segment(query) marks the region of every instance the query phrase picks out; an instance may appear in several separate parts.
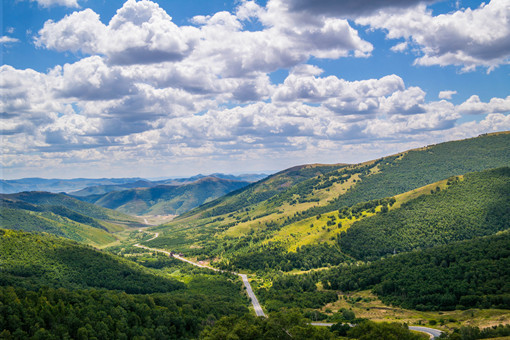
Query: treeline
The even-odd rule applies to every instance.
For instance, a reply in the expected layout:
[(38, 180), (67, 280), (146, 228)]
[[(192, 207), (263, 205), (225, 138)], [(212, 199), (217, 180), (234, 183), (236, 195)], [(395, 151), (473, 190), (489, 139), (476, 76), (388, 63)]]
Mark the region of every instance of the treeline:
[(227, 270), (246, 269), (252, 271), (262, 270), (283, 271), (290, 271), (294, 269), (304, 270), (337, 265), (350, 259), (338, 249), (338, 247), (323, 243), (316, 245), (304, 245), (297, 248), (296, 252), (289, 252), (282, 247), (274, 244), (269, 244), (262, 246), (256, 250), (245, 252), (247, 253), (238, 253), (233, 257), (218, 264), (219, 268)]
[(132, 262), (110, 254), (98, 251), (88, 246), (82, 245), (72, 241), (48, 235), (44, 235), (0, 229), (0, 254), (2, 254), (2, 265), (0, 269), (0, 285), (5, 286), (10, 285), (33, 289), (42, 286), (73, 288), (87, 288), (91, 287), (118, 290), (138, 294), (171, 291), (185, 287), (182, 283), (159, 276)]
[(342, 266), (323, 272), (321, 280), (325, 288), (345, 291), (371, 289), (387, 304), (398, 305), (408, 309), (429, 310), (447, 310), (473, 308), (510, 308), (510, 271), (510, 233), (504, 233), (422, 250), (397, 255), (365, 265), (357, 266), (352, 265)]
[(181, 296), (166, 294), (132, 295), (116, 291), (90, 289), (86, 290), (77, 290), (42, 288), (36, 291), (10, 287), (0, 287), (0, 338), (5, 339), (95, 339), (182, 339), (197, 338), (204, 324), (215, 320), (226, 314), (242, 315), (248, 311), (243, 305), (234, 311), (231, 305), (217, 302), (205, 295), (193, 294), (185, 294)]
[(367, 260), (373, 260), (388, 254), (403, 252), (421, 248), (425, 248), (480, 236), (488, 235), (510, 228), (510, 168), (506, 167), (477, 173), (466, 174), (463, 181), (451, 180), (448, 189), (440, 191), (434, 189), (434, 194), (421, 196), (406, 203), (400, 208), (355, 222), (339, 239), (339, 244), (342, 251), (358, 259)]

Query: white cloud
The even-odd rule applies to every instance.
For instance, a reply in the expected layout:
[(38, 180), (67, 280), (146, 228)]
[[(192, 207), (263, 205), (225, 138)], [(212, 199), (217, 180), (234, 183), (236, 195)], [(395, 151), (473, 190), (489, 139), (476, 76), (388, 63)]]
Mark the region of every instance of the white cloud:
[[(510, 7), (507, 0), (493, 0), (487, 4), (483, 3), (479, 8), (473, 10), (468, 8), (456, 11), (452, 13), (433, 16), (432, 11), (422, 4), (410, 9), (390, 9), (382, 10), (371, 16), (360, 18), (355, 21), (359, 24), (371, 26), (373, 28), (385, 30), (388, 38), (393, 39), (405, 38), (408, 45), (418, 47), (422, 55), (415, 60), (415, 64), (424, 66), (437, 65), (443, 66), (452, 65), (461, 66), (463, 71), (472, 71), (478, 66), (486, 67), (490, 71), (499, 65), (508, 64), (510, 55)], [(405, 46), (401, 43), (395, 46), (392, 50), (403, 51)]]
[(63, 6), (67, 7), (76, 8), (80, 7), (77, 0), (29, 0), (32, 2), (37, 2), (40, 6), (44, 7)]
[(99, 15), (90, 9), (72, 13), (58, 22), (47, 21), (36, 39), (36, 45), (60, 51), (70, 50), (74, 52), (81, 51), (87, 54), (94, 54), (107, 55), (111, 64), (147, 64), (165, 61), (173, 61), (182, 59), (191, 52), (197, 39), (198, 30), (189, 26), (179, 27), (173, 23), (171, 17), (155, 3), (148, 1), (142, 1), (128, 0), (117, 12), (107, 26), (101, 23)]
[(0, 44), (4, 44), (8, 43), (19, 42), (19, 40), (18, 39), (6, 36), (1, 36), (0, 39)]
[(451, 99), (453, 95), (457, 94), (457, 91), (447, 90), (443, 91), (440, 91), (438, 95), (438, 98), (441, 99)]
[(503, 98), (493, 98), (487, 103), (482, 102), (477, 95), (473, 95), (467, 100), (461, 104), (457, 108), (458, 112), (462, 114), (479, 114), (502, 113), (506, 113), (510, 112), (510, 96)]

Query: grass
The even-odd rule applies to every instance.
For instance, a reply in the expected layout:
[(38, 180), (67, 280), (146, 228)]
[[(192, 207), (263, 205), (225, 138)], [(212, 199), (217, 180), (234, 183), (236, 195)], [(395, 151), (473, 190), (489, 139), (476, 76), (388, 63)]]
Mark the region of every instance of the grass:
[(474, 326), (482, 328), (490, 327), (501, 324), (510, 324), (510, 311), (497, 309), (475, 309), (431, 312), (411, 310), (385, 305), (373, 294), (369, 290), (353, 292), (352, 294), (340, 294), (338, 301), (326, 305), (319, 310), (322, 312), (331, 311), (331, 313), (325, 313), (331, 315), (343, 308), (352, 310), (355, 313), (356, 317), (369, 319), (376, 322), (395, 322), (406, 323), (410, 325), (420, 325), (443, 330), (449, 330), (465, 325)]

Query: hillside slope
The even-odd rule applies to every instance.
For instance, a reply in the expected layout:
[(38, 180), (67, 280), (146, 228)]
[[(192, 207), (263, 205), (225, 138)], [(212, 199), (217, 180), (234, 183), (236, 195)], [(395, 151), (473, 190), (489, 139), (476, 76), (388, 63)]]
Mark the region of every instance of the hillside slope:
[[(404, 201), (429, 192), (437, 186), (446, 186), (447, 178), (475, 171), (510, 165), (510, 132), (480, 136), (476, 138), (433, 145), (368, 162), (349, 166), (309, 167), (293, 168), (195, 209), (167, 224), (154, 228), (160, 232), (160, 237), (154, 241), (153, 246), (182, 251), (191, 255), (221, 259), (267, 251), (276, 247), (282, 251), (294, 251), (299, 247), (328, 243), (335, 245), (341, 232), (346, 230), (356, 221), (375, 214), (385, 204), (388, 209), (389, 198), (407, 193)], [(269, 184), (282, 174), (288, 174), (283, 186), (277, 186), (280, 190), (274, 191)], [(309, 176), (300, 176), (304, 169)], [(423, 191), (410, 192), (421, 187)]]
[(127, 226), (136, 227), (143, 226), (137, 219), (120, 213), (77, 200), (62, 194), (56, 194), (44, 192), (25, 192), (16, 194), (0, 195), (0, 227), (17, 230), (46, 232), (96, 246), (102, 246), (114, 242), (117, 238), (113, 233), (123, 230)]
[(90, 202), (103, 207), (134, 215), (155, 215), (178, 214), (183, 213), (195, 207), (229, 193), (230, 192), (247, 186), (250, 182), (216, 178), (217, 177), (205, 177), (193, 182), (180, 185), (160, 185), (148, 188), (139, 188), (110, 192), (104, 195), (97, 195), (81, 197), (76, 197), (82, 200)]
[(47, 234), (36, 234), (10, 230), (0, 229), (0, 251), (2, 255), (0, 277), (0, 285), (10, 285), (32, 289), (42, 286), (59, 287), (76, 289), (93, 287), (120, 290), (130, 293), (142, 294), (147, 293), (172, 291), (183, 287), (181, 283), (155, 275), (143, 267), (132, 262), (110, 254), (98, 251), (88, 246)]
[(343, 251), (358, 259), (365, 260), (377, 259), (382, 256), (396, 252), (405, 252), (420, 248), (426, 248), (455, 241), (493, 234), (499, 231), (510, 229), (510, 167), (505, 167), (476, 173), (470, 173), (460, 178), (454, 177), (449, 180), (449, 186), (444, 190), (434, 189), (432, 195), (424, 195), (409, 201), (398, 208), (375, 216), (363, 219), (355, 223), (340, 237), (339, 244)]

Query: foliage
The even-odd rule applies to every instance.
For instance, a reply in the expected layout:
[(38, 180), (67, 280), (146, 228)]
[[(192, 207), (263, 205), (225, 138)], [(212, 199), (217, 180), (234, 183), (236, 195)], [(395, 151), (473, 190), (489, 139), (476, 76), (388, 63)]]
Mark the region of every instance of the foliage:
[(336, 292), (328, 291), (318, 291), (316, 284), (316, 274), (313, 273), (304, 275), (281, 275), (273, 278), (272, 286), (267, 288), (261, 288), (257, 289), (257, 295), (268, 311), (278, 311), (284, 308), (319, 308), (328, 303), (337, 301), (338, 297)]
[(477, 173), (466, 174), (463, 181), (451, 181), (448, 189), (437, 192), (432, 195), (423, 195), (394, 210), (355, 222), (340, 238), (339, 243), (342, 251), (358, 259), (367, 260), (372, 260), (391, 253), (408, 251), (419, 248), (424, 248), (470, 238), (492, 234), (498, 231), (510, 228), (510, 168), (506, 167)]
[(41, 235), (0, 229), (0, 252), (2, 256), (0, 260), (0, 286), (13, 285), (33, 289), (46, 285), (53, 287), (76, 288), (86, 288), (90, 287), (122, 290), (128, 293), (141, 293), (166, 292), (183, 288), (182, 283), (155, 275), (142, 267), (116, 256), (95, 250), (90, 247), (79, 244), (72, 241), (47, 235)]
[(241, 317), (225, 317), (205, 328), (201, 334), (200, 339), (207, 340), (240, 339), (298, 339), (302, 340), (315, 339), (332, 339), (333, 337), (330, 331), (324, 327), (315, 327), (310, 325), (308, 320), (303, 317), (297, 310), (289, 310), (269, 314), (269, 318), (258, 318), (251, 315), (245, 315)]
[(106, 339), (181, 339), (196, 338), (204, 322), (209, 322), (232, 312), (241, 314), (246, 312), (246, 308), (239, 310), (231, 310), (231, 306), (205, 295), (195, 294), (184, 294), (180, 296), (172, 294), (131, 295), (122, 292), (92, 289), (78, 290), (43, 288), (36, 291), (30, 291), (22, 288), (0, 287), (0, 320), (1, 338), (69, 339), (89, 339), (93, 338)]
[(463, 326), (459, 328), (455, 328), (453, 332), (449, 334), (445, 333), (440, 337), (441, 339), (458, 340), (469, 340), (484, 339), (493, 338), (506, 337), (510, 336), (510, 325), (499, 325), (491, 327), (480, 329), (478, 327), (470, 326)]
[(349, 259), (340, 252), (338, 248), (327, 244), (323, 244), (311, 246), (303, 246), (298, 248), (296, 252), (288, 252), (283, 248), (276, 245), (269, 244), (255, 250), (235, 255), (228, 263), (225, 261), (218, 264), (218, 267), (224, 269), (231, 269), (240, 268), (252, 271), (263, 270), (274, 270), (289, 271), (295, 269), (306, 270), (339, 264)]
[(341, 266), (324, 272), (321, 281), (325, 287), (345, 291), (372, 288), (384, 303), (398, 305), (408, 309), (429, 310), (446, 310), (470, 308), (510, 308), (510, 271), (510, 233), (504, 233), (450, 244), (446, 246), (440, 246), (424, 250), (401, 254), (361, 266)]
[(352, 338), (362, 340), (370, 340), (374, 339), (383, 340), (420, 340), (424, 339), (420, 335), (412, 333), (408, 328), (407, 325), (396, 323), (391, 323), (385, 322), (377, 323), (370, 321), (365, 321), (358, 324), (350, 330), (347, 333), (348, 338)]

